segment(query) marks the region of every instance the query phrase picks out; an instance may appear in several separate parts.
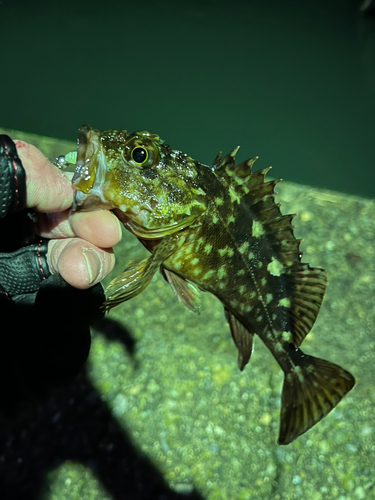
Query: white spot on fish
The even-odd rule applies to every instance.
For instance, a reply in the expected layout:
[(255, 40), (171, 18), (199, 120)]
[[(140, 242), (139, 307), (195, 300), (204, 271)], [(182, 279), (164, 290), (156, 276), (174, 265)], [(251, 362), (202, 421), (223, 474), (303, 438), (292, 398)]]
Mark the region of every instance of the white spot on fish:
[(293, 371), (297, 376), (300, 382), (304, 382), (304, 376), (302, 370), (300, 366), (295, 366), (293, 370)]
[(253, 221), (252, 230), (252, 236), (256, 238), (258, 238), (264, 234), (265, 232), (263, 228), (262, 224), (257, 221)]
[(245, 313), (246, 312), (245, 305), (244, 303), (240, 303), (238, 308), (241, 313)]
[(266, 294), (266, 304), (269, 304), (273, 299), (273, 295), (271, 294)]
[(225, 266), (221, 266), (218, 270), (217, 273), (219, 280), (220, 280), (226, 276), (227, 274), (227, 272)]
[(234, 173), (230, 168), (226, 167), (225, 170), (228, 176), (231, 177), (235, 174)]
[(210, 253), (212, 249), (212, 245), (210, 244), (206, 244), (204, 248), (204, 250), (207, 255), (210, 254)]
[(276, 342), (274, 348), (276, 353), (280, 353), (284, 352), (284, 348), (282, 343), (278, 342)]
[(239, 252), (243, 255), (249, 246), (249, 242), (247, 242), (245, 241), (239, 248)]
[(228, 247), (223, 248), (219, 249), (218, 250), (219, 255), (223, 257), (224, 256), (228, 253)]
[(284, 271), (284, 267), (278, 260), (273, 257), (272, 258), (271, 262), (267, 265), (267, 269), (271, 275), (276, 276), (280, 276)]
[(286, 308), (290, 308), (291, 304), (291, 302), (289, 298), (284, 298), (280, 300), (279, 301), (279, 306), (282, 306)]
[(177, 260), (182, 258), (184, 255), (184, 251), (185, 250), (181, 249), (175, 253), (174, 258), (175, 259)]
[(194, 244), (192, 243), (189, 244), (189, 245), (182, 247), (180, 251), (178, 252), (183, 252), (185, 256), (189, 256), (192, 253)]
[[(202, 237), (197, 240), (195, 248), (195, 252), (198, 252), (201, 246), (204, 242), (204, 239)], [(193, 236), (195, 236), (194, 234)]]
[(206, 195), (206, 193), (200, 186), (198, 189), (194, 188), (193, 187), (192, 191), (194, 194), (202, 195)]
[(212, 270), (207, 271), (203, 277), (202, 279), (205, 280), (209, 279), (210, 278), (211, 278), (214, 273), (214, 270), (210, 269)]
[(292, 341), (292, 336), (291, 332), (285, 331), (283, 331), (282, 334), (282, 339), (286, 342), (291, 343)]
[(231, 186), (229, 188), (229, 193), (232, 203), (237, 202), (239, 205), (240, 201), (240, 197), (237, 193), (235, 189)]

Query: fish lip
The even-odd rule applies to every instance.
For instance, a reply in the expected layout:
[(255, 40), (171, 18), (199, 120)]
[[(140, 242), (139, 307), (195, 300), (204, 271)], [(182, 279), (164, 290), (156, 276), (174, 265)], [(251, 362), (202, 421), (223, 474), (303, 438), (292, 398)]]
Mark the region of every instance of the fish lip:
[(87, 162), (86, 161), (86, 155), (88, 144), (88, 135), (91, 130), (91, 126), (85, 125), (80, 127), (78, 131), (77, 148), (77, 156), (76, 167), (72, 181), (74, 185), (74, 183), (84, 176), (87, 175), (85, 166)]
[(87, 195), (75, 189), (73, 194), (72, 211), (76, 211), (80, 208), (79, 207), (83, 205), (85, 198), (87, 198)]
[(106, 166), (104, 157), (100, 145), (100, 132), (87, 125), (80, 127), (78, 131), (77, 148), (77, 157), (75, 173), (72, 179), (73, 186), (81, 179), (89, 180), (93, 174), (90, 170), (90, 164), (92, 160), (97, 159), (97, 167), (95, 171), (94, 181), (88, 193), (84, 193), (76, 189), (74, 189), (72, 210), (91, 210), (94, 208), (109, 208), (108, 202), (103, 199), (102, 188), (106, 173)]

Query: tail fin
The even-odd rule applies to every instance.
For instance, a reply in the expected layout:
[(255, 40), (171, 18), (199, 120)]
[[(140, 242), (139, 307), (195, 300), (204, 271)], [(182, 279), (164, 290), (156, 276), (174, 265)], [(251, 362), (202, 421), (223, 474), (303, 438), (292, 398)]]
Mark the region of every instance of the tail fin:
[(301, 363), (285, 376), (282, 396), (280, 422), (280, 430), (278, 444), (284, 445), (289, 443), (308, 430), (330, 412), (354, 385), (355, 381), (352, 375), (337, 365), (324, 360), (303, 354), (299, 351), (301, 355)]

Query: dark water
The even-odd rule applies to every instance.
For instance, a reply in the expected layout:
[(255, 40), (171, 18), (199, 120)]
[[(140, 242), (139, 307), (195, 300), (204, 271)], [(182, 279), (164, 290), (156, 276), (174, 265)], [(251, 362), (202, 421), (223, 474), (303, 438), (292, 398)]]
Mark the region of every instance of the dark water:
[(372, 197), (375, 193), (375, 124), (375, 17), (360, 12), (361, 2), (353, 0), (275, 1), (267, 0), (245, 1), (129, 1), (63, 0), (57, 2), (4, 0), (0, 3), (1, 97), (0, 125), (73, 140), (79, 126), (85, 122), (96, 128), (148, 129), (156, 132), (173, 147), (184, 151), (203, 162), (210, 163), (219, 150), (227, 151), (240, 144), (239, 160), (259, 155), (259, 167), (274, 165), (273, 175), (297, 182)]

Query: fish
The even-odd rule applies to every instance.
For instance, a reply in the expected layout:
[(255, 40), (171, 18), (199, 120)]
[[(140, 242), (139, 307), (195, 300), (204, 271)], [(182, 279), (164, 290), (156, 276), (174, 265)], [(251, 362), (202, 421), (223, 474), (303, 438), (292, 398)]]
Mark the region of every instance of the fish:
[(155, 133), (144, 131), (129, 133), (125, 130), (100, 131), (85, 125), (79, 129), (75, 171), (72, 181), (74, 188), (74, 210), (91, 210), (99, 207), (113, 211), (125, 228), (135, 235), (150, 253), (147, 258), (130, 261), (121, 274), (107, 286), (104, 307), (107, 311), (142, 292), (159, 269), (180, 300), (190, 311), (199, 312), (201, 291), (212, 293), (222, 303), (231, 334), (238, 353), (238, 367), (242, 372), (251, 358), (254, 334), (258, 335), (274, 357), (284, 373), (281, 401), (278, 445), (289, 444), (325, 417), (354, 386), (355, 380), (350, 373), (334, 363), (303, 353), (300, 346), (314, 324), (321, 306), (327, 283), (326, 270), (301, 262), (300, 240), (295, 238), (292, 222), (295, 214), (283, 215), (275, 198), (275, 187), (280, 180), (265, 180), (269, 167), (253, 172), (254, 157), (236, 165), (235, 158), (239, 146), (224, 156), (219, 152), (211, 167), (196, 161), (181, 151), (173, 150)]

